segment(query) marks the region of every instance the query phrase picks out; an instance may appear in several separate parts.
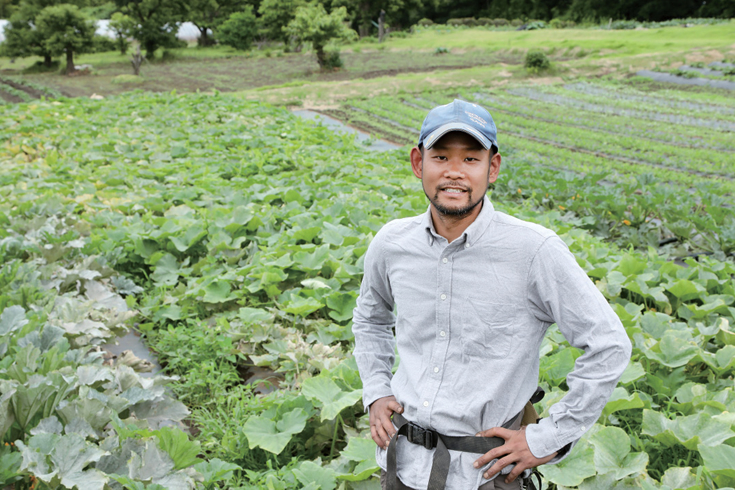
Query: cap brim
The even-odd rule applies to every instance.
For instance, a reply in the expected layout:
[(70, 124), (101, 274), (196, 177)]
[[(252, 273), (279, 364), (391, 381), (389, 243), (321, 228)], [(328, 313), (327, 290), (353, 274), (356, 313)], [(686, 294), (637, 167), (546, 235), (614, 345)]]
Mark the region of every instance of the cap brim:
[(497, 144), (483, 135), (476, 129), (466, 124), (457, 122), (451, 122), (439, 127), (427, 136), (423, 141), (424, 148), (429, 149), (443, 136), (449, 132), (454, 131), (462, 131), (474, 137), (486, 149), (490, 149), (493, 145), (497, 147)]

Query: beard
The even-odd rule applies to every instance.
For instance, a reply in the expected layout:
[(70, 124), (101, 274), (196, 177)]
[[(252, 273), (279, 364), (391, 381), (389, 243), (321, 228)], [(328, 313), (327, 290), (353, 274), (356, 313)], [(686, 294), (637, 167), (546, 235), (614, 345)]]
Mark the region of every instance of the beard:
[(459, 218), (466, 216), (478, 205), (483, 201), (484, 193), (480, 193), (480, 197), (475, 201), (473, 203), (472, 189), (463, 187), (463, 189), (467, 195), (467, 203), (458, 207), (448, 207), (442, 204), (439, 200), (439, 194), (443, 186), (450, 185), (445, 183), (437, 187), (433, 198), (425, 191), (426, 196), (434, 207), (441, 215), (450, 217)]

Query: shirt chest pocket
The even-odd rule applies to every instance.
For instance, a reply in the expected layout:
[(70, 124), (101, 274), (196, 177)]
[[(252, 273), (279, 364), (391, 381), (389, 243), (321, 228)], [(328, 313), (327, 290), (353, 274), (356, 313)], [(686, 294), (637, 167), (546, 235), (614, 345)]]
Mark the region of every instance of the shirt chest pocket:
[(462, 327), (460, 343), (462, 347), (463, 355), (476, 358), (482, 358), (486, 360), (507, 358), (513, 345), (515, 329), (514, 322), (517, 317), (517, 305), (492, 303), (467, 297), (462, 307)]

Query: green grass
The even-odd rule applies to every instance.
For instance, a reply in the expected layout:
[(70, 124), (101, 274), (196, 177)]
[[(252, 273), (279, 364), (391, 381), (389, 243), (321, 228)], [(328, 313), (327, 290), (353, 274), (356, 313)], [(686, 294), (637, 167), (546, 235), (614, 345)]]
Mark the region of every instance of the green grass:
[(546, 50), (553, 49), (573, 55), (572, 50), (596, 51), (595, 56), (613, 57), (657, 53), (668, 53), (696, 48), (731, 48), (732, 40), (735, 36), (735, 21), (728, 24), (697, 26), (687, 28), (679, 27), (623, 31), (590, 29), (566, 29), (562, 30), (548, 29), (528, 31), (494, 31), (483, 29), (465, 29), (442, 32), (426, 30), (404, 38), (390, 39), (385, 43), (387, 49), (417, 49), (434, 50), (440, 47), (463, 49), (483, 49), (498, 50), (515, 48), (520, 49), (542, 48)]

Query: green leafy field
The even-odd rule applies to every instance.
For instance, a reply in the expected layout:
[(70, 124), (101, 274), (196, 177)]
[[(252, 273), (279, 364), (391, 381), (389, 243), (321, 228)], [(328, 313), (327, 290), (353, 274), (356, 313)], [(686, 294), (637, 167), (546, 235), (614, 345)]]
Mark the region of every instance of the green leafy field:
[[(64, 99), (1, 107), (0, 234), (0, 428), (5, 443), (0, 454), (0, 484), (39, 488), (345, 488), (378, 488), (374, 449), (360, 401), (361, 384), (352, 356), (350, 321), (361, 277), (363, 255), (372, 236), (388, 220), (423, 212), (427, 203), (402, 151), (373, 154), (349, 138), (299, 120), (284, 110), (221, 95), (130, 94), (102, 101)], [(598, 81), (577, 86), (427, 94), (347, 103), (339, 112), (399, 141), (411, 142), (426, 108), (457, 94), (489, 105), (500, 128), (504, 165), (491, 197), (502, 211), (549, 226), (561, 235), (621, 318), (634, 344), (633, 359), (601, 418), (560, 466), (542, 468), (547, 488), (621, 488), (674, 489), (735, 487), (735, 327), (735, 269), (731, 257), (735, 243), (732, 203), (732, 100), (722, 95), (672, 91), (656, 94)], [(172, 378), (143, 378), (121, 360), (105, 363), (97, 347), (115, 334), (135, 324)], [(536, 406), (541, 414), (566, 391), (565, 378), (578, 354), (553, 327), (542, 346), (541, 384), (549, 394)], [(191, 429), (191, 440), (175, 428), (180, 421)], [(268, 382), (245, 382), (263, 372)], [(531, 110), (533, 119), (516, 115)]]

